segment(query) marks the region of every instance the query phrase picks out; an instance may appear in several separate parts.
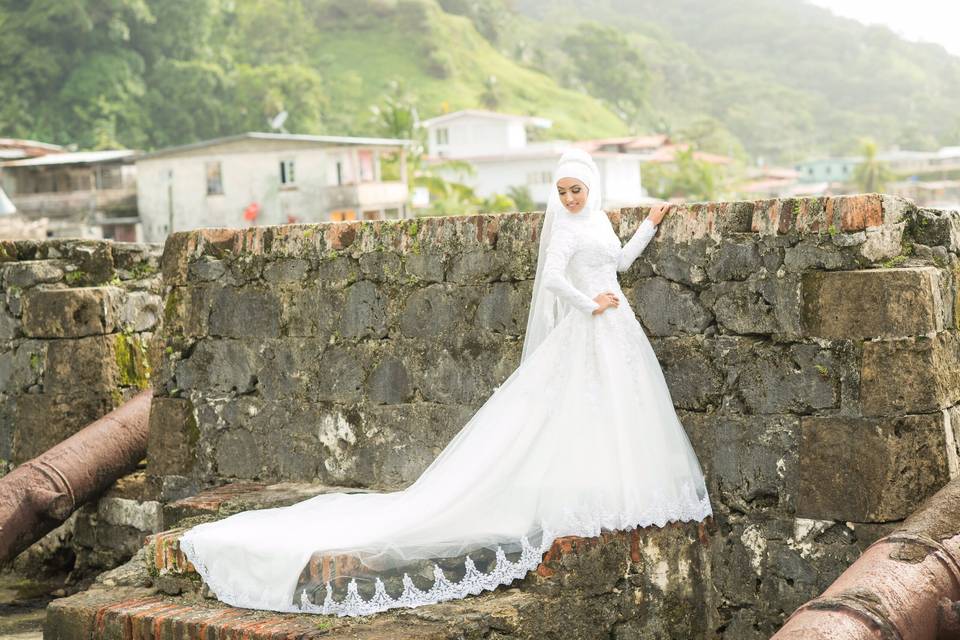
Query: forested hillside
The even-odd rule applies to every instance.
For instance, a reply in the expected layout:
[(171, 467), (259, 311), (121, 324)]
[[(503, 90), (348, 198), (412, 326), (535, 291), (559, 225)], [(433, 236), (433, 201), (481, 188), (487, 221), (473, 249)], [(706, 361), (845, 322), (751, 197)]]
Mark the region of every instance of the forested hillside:
[(305, 0), (0, 0), (0, 136), (28, 137), (88, 148), (123, 146), (147, 149), (268, 127), (267, 122), (283, 110), (290, 114), (283, 127), (292, 132), (380, 135), (392, 133), (370, 110), (386, 100), (414, 107), (422, 119), (457, 108), (476, 107), (542, 115), (555, 121), (549, 136), (576, 138), (662, 131), (711, 151), (784, 162), (813, 154), (855, 152), (862, 137), (873, 136), (882, 147), (928, 148), (960, 143), (960, 61), (937, 46), (906, 43), (887, 29), (866, 27), (795, 0)]

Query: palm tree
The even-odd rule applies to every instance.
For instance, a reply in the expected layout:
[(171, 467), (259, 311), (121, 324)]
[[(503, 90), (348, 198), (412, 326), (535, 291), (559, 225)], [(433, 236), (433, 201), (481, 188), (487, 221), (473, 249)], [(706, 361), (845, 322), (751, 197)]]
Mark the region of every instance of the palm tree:
[(861, 148), (862, 162), (854, 169), (853, 182), (861, 193), (877, 193), (884, 190), (887, 182), (891, 180), (894, 176), (887, 164), (879, 160), (877, 156), (877, 145), (873, 140), (865, 139), (862, 143)]

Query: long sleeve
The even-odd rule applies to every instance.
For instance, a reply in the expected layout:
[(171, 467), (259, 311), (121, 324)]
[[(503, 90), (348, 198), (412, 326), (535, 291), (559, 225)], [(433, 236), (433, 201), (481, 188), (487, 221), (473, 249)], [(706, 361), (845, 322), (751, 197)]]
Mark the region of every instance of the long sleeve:
[(648, 217), (644, 219), (634, 234), (630, 239), (621, 249), (618, 261), (617, 271), (622, 272), (626, 271), (643, 251), (656, 233), (657, 227)]
[(567, 303), (588, 315), (601, 306), (575, 287), (568, 279), (565, 274), (566, 267), (576, 250), (576, 241), (574, 237), (566, 233), (561, 232), (554, 235), (546, 254), (543, 270), (544, 286)]

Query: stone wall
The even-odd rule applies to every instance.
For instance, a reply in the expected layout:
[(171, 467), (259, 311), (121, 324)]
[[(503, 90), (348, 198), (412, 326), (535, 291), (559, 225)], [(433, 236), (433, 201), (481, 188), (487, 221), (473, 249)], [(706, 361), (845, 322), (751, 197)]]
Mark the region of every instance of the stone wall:
[[(952, 423), (960, 414), (957, 278), (960, 220), (957, 213), (919, 210), (900, 199), (872, 196), (690, 205), (666, 218), (655, 241), (620, 280), (662, 363), (677, 408), (706, 472), (716, 515), (706, 537), (708, 602), (717, 635), (739, 639), (766, 638), (792, 610), (827, 586), (863, 549), (958, 472)], [(313, 480), (331, 484), (394, 490), (411, 482), (519, 362), (541, 217), (535, 214), (506, 215), (200, 231), (170, 236), (161, 260), (166, 294), (162, 361), (156, 363), (147, 474), (156, 498), (166, 501), (227, 480)], [(642, 211), (626, 209), (610, 215), (624, 241), (640, 222)]]
[(32, 458), (109, 412), (149, 383), (148, 342), (159, 326), (161, 311), (159, 260), (162, 247), (155, 245), (62, 239), (46, 241), (0, 241), (0, 475)]

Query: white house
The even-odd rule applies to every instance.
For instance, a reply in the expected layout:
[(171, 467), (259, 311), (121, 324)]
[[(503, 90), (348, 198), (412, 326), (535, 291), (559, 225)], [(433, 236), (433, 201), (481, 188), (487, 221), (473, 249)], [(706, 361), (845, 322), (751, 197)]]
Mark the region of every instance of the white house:
[(604, 206), (609, 209), (634, 205), (651, 200), (643, 195), (641, 180), (641, 163), (647, 158), (647, 154), (593, 148), (592, 141), (572, 142), (568, 141), (528, 142), (528, 128), (548, 128), (552, 122), (543, 118), (505, 114), (478, 110), (463, 110), (423, 121), (420, 125), (427, 130), (428, 161), (437, 165), (454, 159), (468, 163), (474, 170), (473, 175), (453, 169), (441, 169), (444, 174), (471, 187), (481, 197), (508, 193), (512, 187), (526, 187), (537, 206), (541, 208), (545, 206), (557, 160), (564, 150), (576, 146), (590, 150), (599, 168), (604, 191)]
[(169, 232), (206, 227), (233, 227), (308, 222), (407, 217), (406, 149), (410, 140), (262, 133), (246, 133), (148, 153), (137, 158), (137, 201), (146, 241), (162, 241)]

